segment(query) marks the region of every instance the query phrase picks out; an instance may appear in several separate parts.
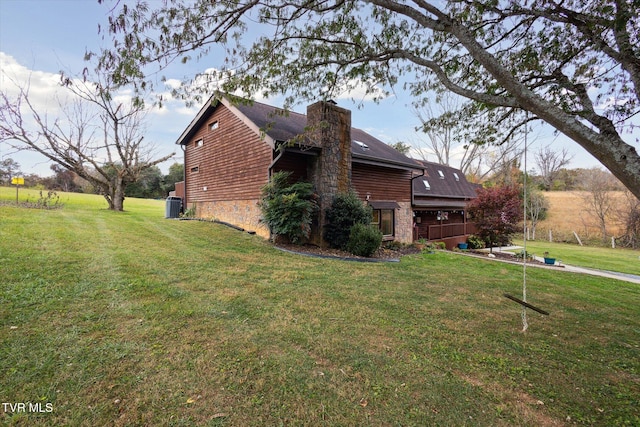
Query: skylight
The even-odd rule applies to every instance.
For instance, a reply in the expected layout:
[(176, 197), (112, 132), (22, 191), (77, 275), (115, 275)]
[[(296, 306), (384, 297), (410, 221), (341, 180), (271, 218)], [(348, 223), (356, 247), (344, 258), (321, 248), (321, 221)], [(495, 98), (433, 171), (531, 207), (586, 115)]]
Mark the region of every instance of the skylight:
[(358, 145), (362, 150), (367, 150), (370, 148), (365, 143), (355, 140), (354, 139), (354, 143)]
[(430, 190), (430, 185), (428, 181), (429, 180), (423, 179), (423, 183), (426, 189), (429, 190)]
[(454, 176), (456, 181), (459, 181), (460, 180), (459, 176), (455, 171), (453, 174)]
[(445, 177), (445, 176), (442, 170), (438, 170), (438, 172), (440, 179), (444, 179)]

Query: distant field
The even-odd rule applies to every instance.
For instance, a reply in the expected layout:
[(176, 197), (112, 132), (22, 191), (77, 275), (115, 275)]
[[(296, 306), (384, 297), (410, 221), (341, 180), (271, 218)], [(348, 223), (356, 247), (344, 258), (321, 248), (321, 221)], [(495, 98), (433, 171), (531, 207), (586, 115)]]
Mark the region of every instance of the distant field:
[[(0, 206), (0, 400), (8, 405), (27, 404), (41, 411), (17, 412), (0, 407), (0, 426), (483, 426), (640, 425), (640, 286), (630, 283), (548, 269), (528, 269), (527, 294), (530, 303), (551, 313), (548, 317), (529, 311), (529, 331), (522, 333), (521, 307), (502, 294), (522, 295), (522, 268), (444, 251), (406, 256), (398, 263), (360, 263), (306, 257), (279, 251), (263, 239), (210, 222), (164, 220), (164, 201), (127, 199), (124, 212), (111, 212), (100, 196), (60, 193), (65, 208), (51, 211)], [(11, 201), (11, 189), (0, 189), (0, 201)]]
[[(582, 240), (586, 241), (590, 240), (597, 241), (601, 238), (599, 227), (585, 206), (584, 198), (587, 194), (586, 192), (574, 191), (568, 192), (552, 191), (543, 193), (548, 200), (550, 206), (548, 218), (540, 222), (537, 229), (536, 240), (544, 240), (548, 239), (548, 233), (551, 229), (554, 241), (576, 241), (573, 232), (575, 231)], [(612, 235), (619, 235), (621, 231), (620, 224), (615, 221), (615, 214), (607, 221), (607, 230)], [(624, 197), (622, 192), (615, 192), (614, 199), (621, 203)]]

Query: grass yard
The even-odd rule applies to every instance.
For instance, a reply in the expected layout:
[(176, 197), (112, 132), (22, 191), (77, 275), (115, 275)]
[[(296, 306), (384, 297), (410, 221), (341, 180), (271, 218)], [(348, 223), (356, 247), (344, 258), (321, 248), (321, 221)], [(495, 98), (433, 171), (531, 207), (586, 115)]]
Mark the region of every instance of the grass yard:
[[(528, 269), (528, 302), (552, 312), (548, 317), (529, 311), (529, 331), (521, 333), (521, 308), (501, 294), (521, 295), (522, 271), (516, 266), (441, 252), (404, 257), (400, 263), (355, 263), (305, 257), (277, 251), (261, 238), (208, 222), (164, 220), (164, 201), (126, 199), (124, 213), (107, 212), (105, 201), (96, 196), (61, 194), (65, 208), (51, 211), (0, 206), (0, 371), (0, 424), (27, 426), (251, 426), (278, 425), (381, 426), (470, 425), (475, 426), (640, 425), (640, 287), (629, 283), (543, 269)], [(0, 200), (12, 200), (12, 189), (0, 188)], [(27, 402), (35, 412), (9, 410)]]
[[(628, 249), (618, 248), (614, 249), (591, 246), (580, 246), (576, 244), (554, 243), (540, 241), (527, 241), (527, 252), (542, 257), (544, 253), (548, 251), (550, 256), (562, 261), (564, 264), (603, 270), (613, 271), (630, 274), (640, 275), (640, 251)], [(515, 240), (514, 244), (521, 246), (525, 243), (521, 240)]]

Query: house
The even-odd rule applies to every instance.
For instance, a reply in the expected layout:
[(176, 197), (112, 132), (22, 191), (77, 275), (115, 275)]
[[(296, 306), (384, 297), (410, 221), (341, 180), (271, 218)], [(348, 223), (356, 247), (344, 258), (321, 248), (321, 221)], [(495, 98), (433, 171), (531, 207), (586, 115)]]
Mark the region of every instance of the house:
[(424, 239), (430, 241), (444, 241), (448, 247), (452, 247), (459, 243), (465, 242), (467, 236), (476, 232), (475, 224), (469, 220), (466, 208), (469, 201), (476, 197), (476, 191), (479, 186), (468, 182), (460, 170), (444, 165), (424, 161), (420, 161), (424, 168), (424, 175), (412, 182), (413, 198), (412, 203), (415, 221), (414, 240)]
[(176, 141), (184, 151), (185, 181), (176, 187), (183, 188), (183, 205), (188, 208), (195, 208), (197, 217), (214, 218), (268, 237), (270, 232), (260, 220), (259, 202), (262, 188), (275, 171), (290, 171), (294, 180), (303, 179), (313, 183), (319, 197), (320, 213), (312, 232), (312, 242), (321, 245), (325, 211), (331, 204), (335, 195), (353, 188), (365, 202), (373, 208), (375, 224), (381, 229), (385, 239), (408, 243), (414, 240), (416, 233), (413, 202), (415, 198), (416, 181), (424, 175), (424, 165), (406, 156), (360, 129), (351, 127), (351, 112), (330, 101), (321, 101), (308, 106), (306, 115), (286, 111), (258, 102), (233, 103), (228, 97), (219, 94), (212, 96)]

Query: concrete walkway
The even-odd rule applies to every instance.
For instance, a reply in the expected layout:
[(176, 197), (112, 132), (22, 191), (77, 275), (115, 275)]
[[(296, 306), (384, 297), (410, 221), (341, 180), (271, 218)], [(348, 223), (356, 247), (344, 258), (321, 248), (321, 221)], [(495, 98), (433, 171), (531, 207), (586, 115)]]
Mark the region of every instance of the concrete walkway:
[(633, 283), (640, 284), (640, 276), (630, 274), (615, 272), (600, 270), (586, 268), (567, 265), (565, 265), (565, 270), (572, 272), (586, 274), (603, 277), (625, 281)]
[[(560, 270), (576, 273), (585, 274), (619, 280), (633, 283), (640, 284), (640, 276), (636, 275), (588, 268), (561, 264), (563, 268)], [(524, 249), (522, 246), (508, 246), (504, 247), (494, 247), (493, 252), (501, 252), (512, 253)], [(559, 269), (556, 267), (543, 265), (527, 264), (527, 267), (546, 268), (550, 268)], [(539, 261), (544, 262), (543, 257), (534, 257)], [(483, 249), (482, 251), (488, 253), (490, 249)], [(521, 264), (523, 263), (514, 261), (513, 263)]]

